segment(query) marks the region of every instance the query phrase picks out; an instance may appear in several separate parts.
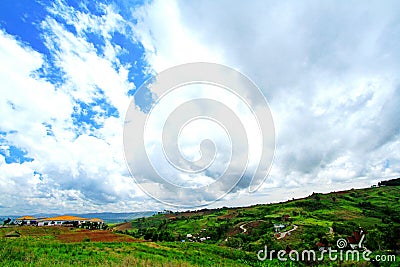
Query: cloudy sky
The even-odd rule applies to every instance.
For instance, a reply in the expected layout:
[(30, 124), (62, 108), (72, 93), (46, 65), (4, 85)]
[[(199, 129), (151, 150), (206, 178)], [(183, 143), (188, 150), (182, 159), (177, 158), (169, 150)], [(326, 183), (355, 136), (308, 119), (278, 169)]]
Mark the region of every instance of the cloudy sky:
[(123, 148), (123, 130), (125, 114), (136, 90), (152, 75), (178, 64), (200, 61), (224, 64), (242, 72), (262, 90), (269, 102), (276, 129), (276, 152), (270, 175), (254, 195), (240, 188), (211, 206), (232, 206), (279, 201), (314, 193), (369, 186), (383, 178), (400, 177), (400, 5), (395, 1), (310, 1), (73, 1), (0, 1), (0, 214), (21, 214), (45, 212), (136, 211), (170, 208), (146, 195), (134, 182), (125, 163)]

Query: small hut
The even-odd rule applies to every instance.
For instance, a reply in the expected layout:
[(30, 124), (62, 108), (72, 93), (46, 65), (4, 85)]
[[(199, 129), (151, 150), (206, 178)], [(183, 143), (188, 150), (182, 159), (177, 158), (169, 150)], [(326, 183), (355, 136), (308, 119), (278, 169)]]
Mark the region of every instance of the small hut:
[(20, 237), (21, 234), (19, 232), (15, 231), (10, 231), (12, 232), (7, 232), (9, 233), (5, 234), (5, 237)]

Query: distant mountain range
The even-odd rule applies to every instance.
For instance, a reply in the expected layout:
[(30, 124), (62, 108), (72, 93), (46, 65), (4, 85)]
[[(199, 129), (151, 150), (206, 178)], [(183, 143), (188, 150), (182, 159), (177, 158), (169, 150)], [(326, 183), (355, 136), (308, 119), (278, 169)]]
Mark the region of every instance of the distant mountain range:
[[(137, 218), (148, 217), (152, 216), (152, 215), (158, 213), (155, 211), (146, 211), (142, 212), (137, 212), (115, 213), (111, 212), (91, 213), (84, 213), (80, 214), (74, 213), (69, 213), (68, 215), (76, 216), (80, 217), (89, 218), (98, 218), (102, 219), (106, 222), (111, 223), (116, 223), (121, 222), (130, 221)], [(23, 214), (20, 216), (14, 216), (0, 215), (0, 223), (8, 218), (15, 219), (24, 215), (30, 215), (37, 218), (59, 216), (65, 214), (49, 214), (42, 213), (38, 214)]]

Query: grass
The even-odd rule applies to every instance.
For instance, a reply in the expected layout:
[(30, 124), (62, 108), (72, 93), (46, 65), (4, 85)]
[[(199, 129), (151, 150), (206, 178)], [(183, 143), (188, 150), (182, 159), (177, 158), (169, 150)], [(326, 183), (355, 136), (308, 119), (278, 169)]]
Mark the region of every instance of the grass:
[[(306, 266), (310, 265), (327, 266), (370, 266), (369, 262), (343, 262), (326, 260), (322, 262), (281, 262), (276, 257), (272, 260), (258, 261), (256, 253), (266, 245), (270, 248), (278, 250), (290, 247), (299, 251), (306, 249), (317, 249), (314, 245), (322, 240), (335, 245), (337, 238), (349, 236), (359, 225), (369, 231), (366, 245), (374, 251), (373, 255), (398, 253), (400, 244), (400, 201), (400, 186), (371, 188), (326, 194), (315, 194), (303, 199), (274, 204), (235, 208), (227, 208), (170, 214), (158, 214), (148, 218), (132, 220), (132, 226), (116, 235), (108, 231), (104, 231), (104, 237), (114, 241), (105, 242), (100, 231), (92, 231), (79, 241), (70, 238), (79, 235), (83, 236), (80, 229), (61, 227), (16, 227), (0, 228), (0, 266), (154, 266)], [(162, 233), (169, 232), (176, 242), (145, 242), (144, 236), (152, 237), (153, 232)], [(274, 236), (274, 223), (283, 223), (289, 225), (282, 231), (287, 231), (297, 225), (297, 229), (278, 241)], [(189, 233), (193, 235), (210, 236), (209, 240), (202, 242), (179, 242)], [(396, 262), (380, 263), (380, 266), (400, 266), (400, 256)], [(16, 231), (22, 236), (13, 238), (6, 238), (5, 235), (12, 231)], [(282, 215), (290, 215), (289, 221), (283, 221)], [(246, 233), (241, 229), (239, 225), (245, 225)], [(330, 227), (335, 227), (335, 232), (329, 233)]]
[(254, 260), (254, 255), (241, 251), (229, 248), (197, 243), (188, 243), (164, 242), (158, 243), (150, 242), (140, 243), (108, 242), (89, 242), (63, 243), (57, 240), (55, 236), (35, 235), (35, 227), (29, 227), (33, 231), (28, 234), (28, 228), (24, 230), (25, 236), (18, 238), (0, 238), (1, 245), (0, 250), (0, 266), (26, 266), (34, 264), (36, 266), (47, 266), (51, 265), (64, 266), (248, 266), (244, 263), (241, 263), (241, 259)]
[[(253, 252), (266, 244), (278, 249), (289, 246), (293, 249), (317, 249), (316, 243), (327, 240), (334, 245), (338, 238), (345, 238), (360, 227), (375, 234), (367, 239), (367, 245), (375, 250), (380, 249), (383, 254), (389, 251), (397, 253), (395, 248), (400, 246), (400, 240), (393, 240), (398, 228), (400, 232), (400, 186), (388, 186), (384, 187), (369, 188), (324, 194), (314, 194), (306, 198), (280, 203), (239, 208), (224, 208), (199, 216), (194, 213), (175, 213), (176, 220), (168, 220), (162, 229), (172, 231), (174, 235), (184, 237), (188, 234), (203, 236), (212, 233), (219, 232), (208, 242), (221, 246), (229, 246), (241, 250)], [(273, 237), (273, 223), (283, 223), (288, 225), (283, 231), (291, 230), (294, 224), (300, 226), (291, 235), (279, 240)], [(240, 225), (263, 220), (264, 224), (248, 224), (249, 231), (245, 233), (238, 227)], [(146, 219), (147, 222), (165, 220), (167, 216), (158, 215), (157, 217)], [(289, 221), (284, 222), (282, 218), (285, 214), (290, 216)], [(335, 225), (337, 232), (330, 233), (330, 228)], [(205, 233), (199, 230), (203, 228), (207, 229)], [(232, 238), (230, 242), (226, 242), (227, 238)], [(221, 228), (224, 223), (226, 227)]]

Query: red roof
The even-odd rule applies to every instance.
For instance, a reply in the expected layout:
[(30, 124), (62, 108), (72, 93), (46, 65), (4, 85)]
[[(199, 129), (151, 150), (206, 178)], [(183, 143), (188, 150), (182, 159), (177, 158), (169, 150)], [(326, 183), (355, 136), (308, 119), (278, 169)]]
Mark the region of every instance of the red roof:
[(41, 221), (86, 221), (90, 220), (90, 219), (79, 217), (67, 215), (62, 215), (64, 216), (59, 216), (47, 218), (42, 219)]
[(35, 220), (38, 219), (31, 216), (24, 216), (16, 219), (17, 220)]

